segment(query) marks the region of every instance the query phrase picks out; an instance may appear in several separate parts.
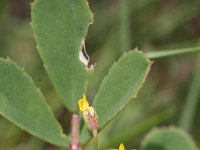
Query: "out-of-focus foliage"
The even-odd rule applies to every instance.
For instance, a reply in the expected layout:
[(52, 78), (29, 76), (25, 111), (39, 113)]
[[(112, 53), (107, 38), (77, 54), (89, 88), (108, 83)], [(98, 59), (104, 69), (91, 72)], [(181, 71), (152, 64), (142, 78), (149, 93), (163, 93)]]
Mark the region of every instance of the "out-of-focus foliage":
[(142, 145), (141, 149), (144, 150), (176, 150), (196, 150), (198, 149), (195, 144), (189, 136), (183, 131), (179, 129), (174, 127), (169, 127), (171, 128), (155, 129), (153, 130), (147, 135), (142, 143)]
[[(196, 47), (200, 45), (200, 0), (100, 0), (89, 1), (94, 14), (94, 24), (90, 26), (88, 35), (86, 39), (86, 49), (91, 59), (90, 64), (96, 64), (96, 69), (91, 78), (87, 95), (91, 101), (92, 101), (99, 87), (101, 81), (115, 61), (122, 55), (124, 51), (137, 47), (147, 52), (164, 49), (174, 49), (192, 47)], [(146, 133), (152, 128), (156, 126), (166, 126), (170, 124), (178, 125), (181, 119), (183, 110), (186, 106), (185, 100), (189, 101), (190, 95), (189, 89), (195, 87), (191, 85), (196, 66), (200, 66), (198, 60), (200, 57), (197, 53), (158, 59), (156, 60), (148, 79), (137, 99), (133, 101), (120, 113), (105, 128), (100, 134), (100, 146), (103, 150), (108, 147), (118, 147), (119, 143), (123, 142), (127, 149), (138, 148), (140, 142)], [(35, 48), (36, 44), (33, 38), (30, 23), (30, 0), (0, 0), (0, 56), (5, 58), (7, 56), (16, 62), (32, 77), (36, 85), (41, 88), (42, 92), (65, 130), (65, 132), (69, 132), (69, 124), (65, 123), (70, 119), (70, 114), (64, 109), (60, 99), (53, 88)], [(25, 133), (11, 123), (0, 117), (0, 149), (7, 150), (36, 150), (58, 149), (55, 147), (45, 143)], [(189, 124), (188, 132), (194, 139), (198, 146), (200, 146), (200, 121), (199, 117), (200, 113), (199, 106), (199, 91), (198, 86), (195, 86), (196, 102), (196, 107), (190, 111), (193, 111)], [(195, 77), (195, 80), (200, 80)]]

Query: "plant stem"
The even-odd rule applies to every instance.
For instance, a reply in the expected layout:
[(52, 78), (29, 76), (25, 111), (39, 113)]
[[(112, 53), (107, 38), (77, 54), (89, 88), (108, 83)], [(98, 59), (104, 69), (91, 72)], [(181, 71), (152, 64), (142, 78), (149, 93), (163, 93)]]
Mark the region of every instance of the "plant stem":
[(93, 140), (94, 150), (98, 150), (98, 135), (97, 130), (94, 130), (93, 133)]
[(120, 28), (121, 44), (121, 48), (122, 52), (125, 51), (127, 51), (131, 49), (131, 40), (130, 42), (131, 37), (130, 32), (131, 34), (130, 29), (130, 17), (129, 10), (130, 12), (129, 7), (130, 9), (129, 5), (129, 1), (127, 0), (120, 0)]
[(79, 139), (79, 134), (80, 120), (79, 115), (75, 114), (73, 114), (71, 120), (71, 139), (70, 150), (81, 150)]
[(152, 59), (164, 57), (176, 55), (181, 54), (193, 52), (200, 51), (200, 47), (193, 47), (191, 48), (176, 49), (170, 50), (157, 51), (149, 52), (147, 54), (150, 59)]

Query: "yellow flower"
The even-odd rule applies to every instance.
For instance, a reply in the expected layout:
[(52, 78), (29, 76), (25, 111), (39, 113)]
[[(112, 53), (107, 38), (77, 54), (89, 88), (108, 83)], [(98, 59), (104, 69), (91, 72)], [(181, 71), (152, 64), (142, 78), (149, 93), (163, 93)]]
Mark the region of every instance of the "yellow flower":
[(125, 150), (123, 143), (121, 143), (119, 147), (119, 150)]
[(80, 111), (83, 113), (85, 111), (89, 109), (89, 104), (87, 100), (85, 95), (83, 95), (83, 98), (78, 101)]
[(85, 95), (83, 95), (83, 98), (78, 101), (80, 111), (83, 115), (83, 118), (85, 122), (87, 127), (92, 131), (95, 131), (95, 133), (98, 129), (98, 117), (96, 113), (96, 110), (91, 106), (89, 106), (89, 104), (87, 100)]

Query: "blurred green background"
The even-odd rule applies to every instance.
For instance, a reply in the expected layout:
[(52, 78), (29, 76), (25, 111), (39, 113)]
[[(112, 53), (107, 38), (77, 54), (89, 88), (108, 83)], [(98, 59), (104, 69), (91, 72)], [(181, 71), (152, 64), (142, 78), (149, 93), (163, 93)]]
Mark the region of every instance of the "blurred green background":
[[(89, 64), (96, 64), (94, 72), (89, 83), (87, 96), (91, 102), (97, 91), (102, 79), (107, 73), (110, 67), (123, 53), (136, 47), (144, 52), (180, 48), (200, 46), (200, 0), (97, 0), (89, 0), (90, 6), (94, 15), (94, 24), (90, 26), (88, 35), (86, 41), (86, 49), (91, 59)], [(170, 125), (180, 126), (192, 136), (198, 146), (200, 147), (200, 103), (197, 101), (200, 100), (200, 54), (196, 53), (189, 54), (156, 59), (147, 80), (139, 94), (138, 98), (135, 99), (121, 112), (117, 116), (100, 134), (100, 147), (103, 149), (110, 147), (117, 148), (122, 141), (125, 144), (127, 149), (134, 148), (138, 149), (141, 141), (151, 128), (158, 126), (162, 127)], [(0, 0), (0, 57), (4, 58), (9, 57), (24, 69), (33, 79), (35, 83), (41, 90), (56, 116), (63, 127), (65, 132), (69, 134), (70, 128), (70, 118), (71, 114), (65, 109), (59, 97), (55, 91), (46, 72), (36, 49), (36, 43), (32, 34), (31, 25), (30, 9), (31, 0)], [(0, 116), (0, 150), (55, 150), (59, 149), (28, 134)]]

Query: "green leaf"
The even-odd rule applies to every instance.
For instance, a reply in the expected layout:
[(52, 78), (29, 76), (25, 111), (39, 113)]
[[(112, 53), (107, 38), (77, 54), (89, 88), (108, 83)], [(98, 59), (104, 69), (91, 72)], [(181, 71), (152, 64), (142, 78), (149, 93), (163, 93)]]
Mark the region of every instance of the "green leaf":
[(17, 66), (9, 60), (0, 59), (0, 114), (18, 126), (30, 133), (46, 141), (56, 145), (66, 147), (67, 145), (67, 141), (66, 137), (62, 132), (61, 128), (54, 116), (50, 108), (46, 102), (40, 91), (36, 88), (32, 79), (24, 72)]
[(166, 128), (158, 129), (158, 128), (153, 130), (147, 135), (142, 143), (142, 150), (197, 150), (197, 148), (192, 140), (189, 135), (188, 135), (182, 130), (178, 128), (172, 127), (168, 128)]
[(150, 69), (151, 62), (150, 61), (145, 55), (144, 53), (137, 51), (131, 51), (129, 52), (124, 54), (111, 68), (108, 74), (104, 79), (94, 100), (94, 106), (96, 109), (99, 119), (99, 127), (101, 128), (110, 120), (121, 110), (127, 105), (131, 98), (132, 98), (136, 97), (139, 90), (142, 86), (142, 85), (145, 80)]
[(158, 58), (171, 56), (187, 53), (200, 51), (200, 47), (193, 47), (191, 48), (178, 49), (166, 50), (155, 51), (149, 52), (147, 54), (150, 59), (152, 59)]
[(93, 22), (92, 14), (89, 8), (88, 4), (86, 0), (46, 0), (36, 0), (32, 6), (32, 26), (33, 30), (38, 46), (38, 50), (41, 57), (44, 63), (46, 69), (56, 89), (63, 99), (65, 104), (68, 108), (70, 110), (74, 112), (78, 112), (78, 108), (77, 101), (82, 97), (85, 92), (88, 75), (87, 67), (81, 62), (79, 58), (79, 54), (82, 48), (89, 24)]

